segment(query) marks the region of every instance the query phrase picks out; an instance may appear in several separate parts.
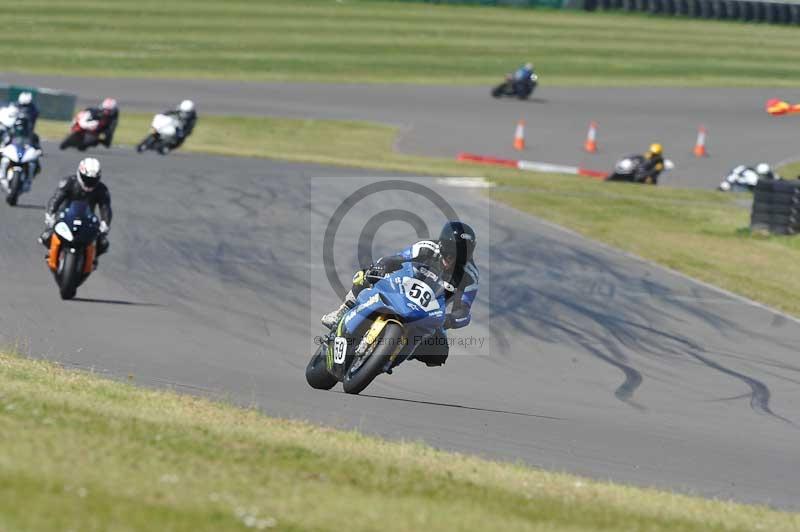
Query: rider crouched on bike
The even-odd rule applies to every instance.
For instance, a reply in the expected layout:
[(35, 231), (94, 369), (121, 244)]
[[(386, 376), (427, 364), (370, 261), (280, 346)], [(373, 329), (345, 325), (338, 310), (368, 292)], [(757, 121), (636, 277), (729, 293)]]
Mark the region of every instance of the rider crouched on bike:
[(38, 239), (48, 250), (56, 221), (56, 214), (63, 209), (68, 207), (73, 201), (86, 201), (93, 210), (97, 207), (100, 220), (100, 234), (97, 239), (97, 256), (101, 255), (108, 251), (109, 245), (108, 236), (112, 216), (110, 192), (103, 182), (101, 184), (101, 168), (98, 160), (94, 158), (86, 158), (80, 161), (76, 174), (68, 176), (60, 181), (54, 194), (49, 201), (45, 213), (45, 223), (47, 228)]
[(447, 291), (445, 298), (448, 309), (443, 327), (432, 336), (423, 341), (414, 353), (413, 357), (431, 367), (443, 365), (450, 354), (445, 330), (461, 328), (469, 325), (471, 318), (471, 307), (476, 297), (479, 284), (479, 271), (473, 259), (473, 255), (476, 244), (475, 231), (468, 224), (458, 221), (450, 221), (445, 224), (437, 241), (424, 240), (416, 243), (397, 254), (380, 258), (369, 267), (356, 273), (353, 279), (353, 286), (340, 307), (322, 317), (322, 323), (330, 329), (334, 328), (346, 312), (355, 306), (358, 294), (373, 282), (398, 269), (404, 262), (413, 261), (429, 264), (442, 271), (442, 279), (451, 285), (452, 290)]
[(112, 98), (105, 98), (102, 102), (100, 106), (86, 108), (85, 110), (89, 115), (89, 120), (93, 122), (96, 121), (98, 124), (95, 132), (98, 138), (98, 142), (103, 144), (106, 148), (110, 148), (119, 118), (119, 111), (117, 101)]
[(183, 100), (179, 105), (177, 109), (164, 112), (163, 114), (167, 116), (175, 116), (181, 124), (176, 134), (175, 145), (170, 148), (173, 149), (180, 147), (188, 136), (192, 133), (197, 121), (197, 116), (194, 102), (190, 100)]
[(19, 117), (20, 117), (27, 121), (31, 132), (34, 130), (39, 114), (38, 108), (33, 100), (33, 96), (31, 92), (21, 92), (18, 96), (16, 105)]
[[(11, 128), (3, 131), (0, 135), (0, 149), (15, 141), (13, 140), (19, 138), (25, 139), (30, 146), (37, 150), (41, 150), (40, 137), (30, 128), (30, 122), (23, 118), (17, 118)], [(35, 164), (34, 174), (29, 177), (34, 180), (42, 170), (41, 159), (38, 159)], [(0, 164), (0, 176), (5, 176), (9, 163), (8, 159), (4, 158)]]
[(511, 77), (514, 86), (517, 93), (522, 93), (527, 91), (531, 81), (531, 77), (534, 73), (534, 66), (532, 63), (528, 62), (517, 69)]
[(663, 148), (661, 144), (657, 143), (652, 143), (644, 156), (644, 162), (640, 171), (639, 180), (649, 184), (657, 184), (659, 176), (665, 168), (665, 163), (663, 155)]

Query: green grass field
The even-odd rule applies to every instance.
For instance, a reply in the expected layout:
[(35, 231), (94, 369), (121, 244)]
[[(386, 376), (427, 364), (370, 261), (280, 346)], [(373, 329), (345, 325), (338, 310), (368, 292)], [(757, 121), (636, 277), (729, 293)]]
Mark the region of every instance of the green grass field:
[[(183, 149), (188, 151), (259, 157), (401, 171), (423, 175), (485, 176), (502, 185), (490, 193), (496, 198), (522, 210), (573, 229), (587, 236), (607, 243), (713, 284), (800, 316), (800, 277), (789, 275), (800, 261), (800, 239), (788, 237), (750, 236), (748, 196), (699, 190), (685, 190), (604, 183), (573, 176), (540, 174), (466, 164), (449, 160), (403, 155), (393, 150), (397, 133), (395, 128), (359, 122), (238, 117), (204, 116)], [(146, 134), (151, 115), (124, 114), (117, 136), (117, 142), (133, 145)], [(67, 132), (66, 124), (41, 120), (38, 128), (44, 138), (61, 139)], [(102, 156), (104, 147), (91, 152)]]
[(790, 179), (800, 178), (800, 161), (796, 162), (790, 163), (777, 168), (778, 174), (785, 178)]
[(19, 3), (2, 13), (4, 30), (0, 38), (4, 71), (107, 76), (145, 76), (351, 82), (474, 84), (493, 83), (521, 62), (533, 59), (547, 85), (624, 85), (797, 86), (800, 81), (800, 29), (791, 27), (614, 14), (376, 2), (361, 0), (224, 0), (114, 0), (39, 0)]
[(755, 507), (706, 500), (650, 490), (624, 487), (442, 452), (415, 443), (390, 443), (356, 434), (315, 427), (299, 422), (270, 419), (257, 413), (186, 396), (146, 390), (98, 378), (83, 372), (69, 372), (48, 364), (0, 354), (0, 432), (3, 436), (0, 457), (0, 531), (148, 531), (307, 530), (398, 531), (421, 530), (537, 530), (553, 532), (606, 531), (698, 532), (763, 530), (775, 532), (800, 528), (800, 516)]

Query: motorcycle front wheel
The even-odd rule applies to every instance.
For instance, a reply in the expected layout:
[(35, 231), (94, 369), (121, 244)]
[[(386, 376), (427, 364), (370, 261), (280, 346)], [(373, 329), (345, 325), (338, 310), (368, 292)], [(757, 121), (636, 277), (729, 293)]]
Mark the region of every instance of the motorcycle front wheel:
[(392, 355), (403, 340), (404, 331), (397, 323), (388, 323), (383, 330), (372, 353), (364, 360), (355, 360), (346, 371), (343, 382), (343, 388), (346, 393), (353, 394), (358, 394), (362, 391), (379, 375), (383, 372)]
[(82, 133), (78, 131), (73, 132), (66, 137), (59, 146), (59, 150), (64, 150), (70, 147), (78, 147), (79, 143)]
[(60, 269), (60, 276), (59, 283), (60, 295), (63, 300), (68, 300), (73, 298), (76, 294), (78, 285), (80, 284), (83, 268), (83, 253), (79, 251), (73, 253), (66, 249), (62, 251), (62, 266)]
[(156, 140), (155, 135), (151, 134), (141, 141), (136, 147), (136, 152), (141, 153), (152, 148)]
[(326, 352), (327, 346), (323, 343), (312, 357), (307, 366), (305, 372), (306, 379), (308, 383), (312, 388), (324, 390), (329, 390), (337, 384), (338, 380), (327, 371), (326, 358)]
[(16, 206), (18, 201), (19, 196), (21, 192), (22, 184), (22, 177), (19, 172), (15, 171), (8, 185), (9, 191), (6, 197), (6, 201), (9, 206)]

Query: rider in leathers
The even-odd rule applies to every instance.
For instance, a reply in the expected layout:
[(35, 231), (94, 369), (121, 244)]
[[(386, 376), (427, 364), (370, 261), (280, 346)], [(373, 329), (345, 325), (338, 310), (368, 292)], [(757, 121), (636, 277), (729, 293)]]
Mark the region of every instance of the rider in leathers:
[(163, 114), (167, 116), (173, 116), (177, 118), (181, 125), (177, 132), (174, 145), (168, 149), (175, 149), (181, 146), (187, 137), (192, 133), (197, 121), (197, 114), (195, 108), (194, 102), (190, 100), (184, 100), (179, 104), (178, 109), (166, 111)]
[(112, 217), (111, 200), (109, 191), (105, 184), (100, 182), (101, 176), (100, 162), (94, 158), (85, 158), (80, 163), (75, 175), (68, 176), (61, 180), (54, 194), (49, 201), (46, 209), (45, 220), (47, 228), (38, 239), (48, 250), (56, 221), (56, 214), (74, 201), (86, 201), (93, 210), (97, 208), (100, 220), (100, 234), (97, 240), (97, 256), (101, 255), (109, 249), (108, 234)]
[(369, 267), (356, 273), (353, 279), (353, 285), (341, 307), (322, 317), (322, 323), (329, 328), (334, 328), (345, 313), (355, 306), (357, 296), (363, 289), (386, 274), (399, 269), (402, 263), (412, 260), (435, 265), (443, 270), (442, 278), (450, 285), (445, 297), (449, 310), (446, 315), (444, 325), (431, 337), (426, 339), (415, 351), (413, 357), (431, 367), (443, 365), (448, 357), (449, 349), (445, 330), (461, 328), (469, 325), (471, 318), (471, 307), (476, 297), (479, 284), (479, 274), (477, 266), (472, 257), (476, 243), (475, 233), (469, 225), (459, 221), (449, 221), (443, 228), (438, 241), (424, 240), (416, 243), (397, 254), (380, 258)]
[(98, 123), (95, 133), (97, 136), (97, 142), (103, 144), (106, 148), (110, 148), (119, 119), (119, 111), (117, 101), (112, 98), (105, 98), (99, 107), (89, 107), (84, 110), (89, 113), (89, 120)]
[[(28, 144), (37, 150), (41, 150), (41, 146), (39, 136), (31, 129), (28, 121), (23, 118), (17, 118), (12, 128), (0, 132), (0, 148), (3, 148), (18, 138), (24, 139), (26, 144)], [(10, 162), (8, 158), (2, 158), (0, 165), (0, 180), (6, 173)], [(35, 163), (35, 167), (32, 175), (30, 176), (31, 180), (35, 179), (40, 173), (42, 169), (41, 158), (38, 158)]]
[(649, 184), (657, 184), (659, 176), (665, 168), (665, 161), (663, 155), (663, 148), (661, 144), (657, 143), (652, 143), (647, 152), (643, 155), (644, 161), (641, 168), (639, 169), (637, 177), (639, 181)]
[(28, 92), (23, 92), (18, 95), (18, 97), (16, 106), (18, 111), (18, 116), (26, 121), (31, 132), (33, 132), (39, 115), (39, 111), (33, 99), (32, 93)]

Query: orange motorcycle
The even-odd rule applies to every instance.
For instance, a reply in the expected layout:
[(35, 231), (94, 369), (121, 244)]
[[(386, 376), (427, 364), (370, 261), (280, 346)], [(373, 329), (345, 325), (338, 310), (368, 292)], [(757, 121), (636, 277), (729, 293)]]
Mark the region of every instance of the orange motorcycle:
[(77, 288), (84, 283), (95, 268), (96, 250), (96, 242), (100, 232), (100, 225), (99, 220), (87, 202), (77, 201), (72, 203), (57, 216), (50, 242), (50, 249), (47, 261), (48, 266), (53, 274), (60, 291), (61, 298), (66, 300), (71, 299), (76, 295)]

